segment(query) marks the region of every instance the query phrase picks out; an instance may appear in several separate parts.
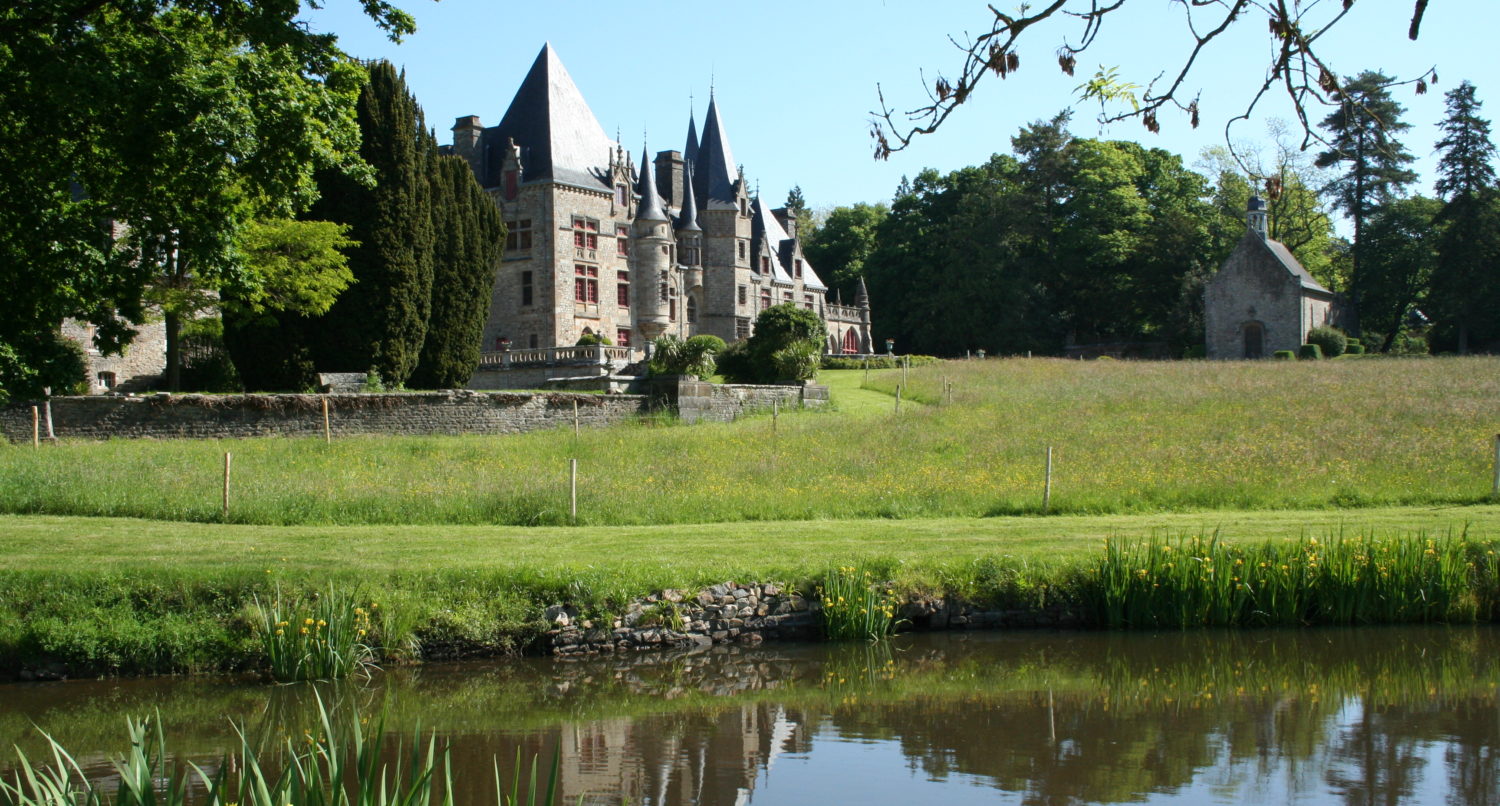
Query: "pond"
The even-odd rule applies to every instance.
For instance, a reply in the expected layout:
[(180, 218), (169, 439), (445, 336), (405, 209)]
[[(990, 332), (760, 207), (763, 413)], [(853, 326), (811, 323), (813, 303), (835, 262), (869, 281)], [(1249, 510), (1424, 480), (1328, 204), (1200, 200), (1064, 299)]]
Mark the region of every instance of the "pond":
[(0, 768), (14, 760), (13, 742), (34, 758), (44, 749), (37, 725), (78, 755), (91, 775), (109, 776), (107, 760), (123, 751), (126, 718), (159, 714), (176, 757), (210, 765), (238, 744), (236, 724), (252, 737), (296, 736), (316, 727), (317, 697), (342, 714), (355, 707), (409, 744), (413, 731), (434, 732), (451, 744), (458, 804), (494, 803), (493, 764), (509, 776), (516, 757), (559, 758), (565, 802), (655, 804), (1243, 803), (1500, 802), (1500, 629), (1467, 627), (1168, 633), (985, 633), (907, 635), (883, 644), (805, 644), (644, 653), (578, 660), (512, 659), (389, 670), (357, 684), (276, 686), (215, 677), (0, 685)]

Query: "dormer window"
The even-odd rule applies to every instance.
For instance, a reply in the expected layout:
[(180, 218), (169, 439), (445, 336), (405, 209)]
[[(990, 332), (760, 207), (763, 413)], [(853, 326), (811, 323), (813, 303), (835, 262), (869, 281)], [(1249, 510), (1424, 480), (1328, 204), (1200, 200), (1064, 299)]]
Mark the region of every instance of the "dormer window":
[(514, 169), (505, 170), (503, 178), (504, 195), (507, 200), (514, 200), (518, 194), (518, 171)]
[(615, 186), (615, 201), (616, 205), (622, 208), (626, 207), (628, 198), (626, 185), (622, 183)]
[(794, 275), (796, 279), (801, 279), (803, 276), (803, 261), (797, 258), (794, 262)]
[(760, 271), (764, 274), (769, 274), (771, 270), (768, 256), (761, 256), (760, 263)]

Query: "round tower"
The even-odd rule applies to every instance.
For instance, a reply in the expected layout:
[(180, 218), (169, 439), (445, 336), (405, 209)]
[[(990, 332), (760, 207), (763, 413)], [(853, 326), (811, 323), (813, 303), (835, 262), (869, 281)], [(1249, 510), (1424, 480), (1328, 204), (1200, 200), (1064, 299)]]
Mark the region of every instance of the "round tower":
[(652, 163), (644, 155), (638, 188), (640, 198), (632, 229), (634, 246), (631, 250), (630, 260), (636, 330), (641, 335), (649, 357), (652, 342), (666, 331), (670, 324), (669, 295), (671, 291), (672, 248), (674, 241), (671, 222), (664, 211), (656, 188)]
[(689, 293), (701, 292), (703, 279), (702, 258), (702, 229), (697, 222), (696, 198), (693, 190), (692, 167), (690, 162), (687, 167), (687, 174), (684, 184), (684, 194), (682, 206), (675, 228), (678, 245), (679, 262), (682, 267), (684, 288)]

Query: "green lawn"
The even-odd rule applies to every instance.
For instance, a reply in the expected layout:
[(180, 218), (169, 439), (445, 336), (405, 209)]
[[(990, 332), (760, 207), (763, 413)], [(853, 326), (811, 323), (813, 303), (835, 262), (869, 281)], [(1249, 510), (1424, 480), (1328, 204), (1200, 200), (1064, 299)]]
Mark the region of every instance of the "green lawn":
[[(1041, 511), (1045, 451), (1054, 448), (1053, 512), (1103, 514), (1477, 504), (1490, 500), (1494, 432), (1500, 429), (1500, 358), (1306, 362), (1085, 362), (1041, 359), (944, 362), (911, 369), (905, 399), (899, 417), (891, 405), (900, 370), (873, 371), (866, 390), (859, 370), (824, 373), (834, 392), (834, 411), (784, 411), (775, 430), (768, 414), (725, 424), (664, 425), (656, 419), (574, 435), (567, 429), (508, 436), (362, 437), (325, 445), (317, 439), (67, 441), (38, 451), (26, 446), (0, 446), (0, 512), (219, 522), (223, 452), (235, 453), (230, 522), (267, 525), (454, 524), (567, 525), (567, 466), (579, 460), (579, 524), (606, 526), (822, 520), (919, 519), (1030, 514)], [(951, 405), (941, 393), (945, 381), (954, 384)]]

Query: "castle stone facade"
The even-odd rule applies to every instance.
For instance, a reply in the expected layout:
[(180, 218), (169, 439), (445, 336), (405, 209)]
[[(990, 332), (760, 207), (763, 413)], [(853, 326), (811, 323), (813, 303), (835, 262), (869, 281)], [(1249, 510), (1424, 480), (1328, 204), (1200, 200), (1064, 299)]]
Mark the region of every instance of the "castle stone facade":
[(656, 336), (712, 334), (731, 342), (748, 337), (760, 310), (788, 301), (819, 313), (827, 325), (829, 353), (871, 353), (869, 302), (862, 288), (853, 305), (830, 304), (827, 287), (803, 255), (794, 218), (752, 196), (734, 160), (716, 99), (710, 99), (701, 139), (691, 118), (683, 151), (642, 152), (639, 165), (602, 128), (550, 44), (544, 46), (497, 126), (484, 127), (477, 116), (459, 117), (452, 130), (453, 142), (444, 150), (464, 157), (500, 208), (508, 230), (504, 256), (494, 284), (483, 350), (500, 351), (570, 347), (587, 335), (604, 336), (639, 359)]

